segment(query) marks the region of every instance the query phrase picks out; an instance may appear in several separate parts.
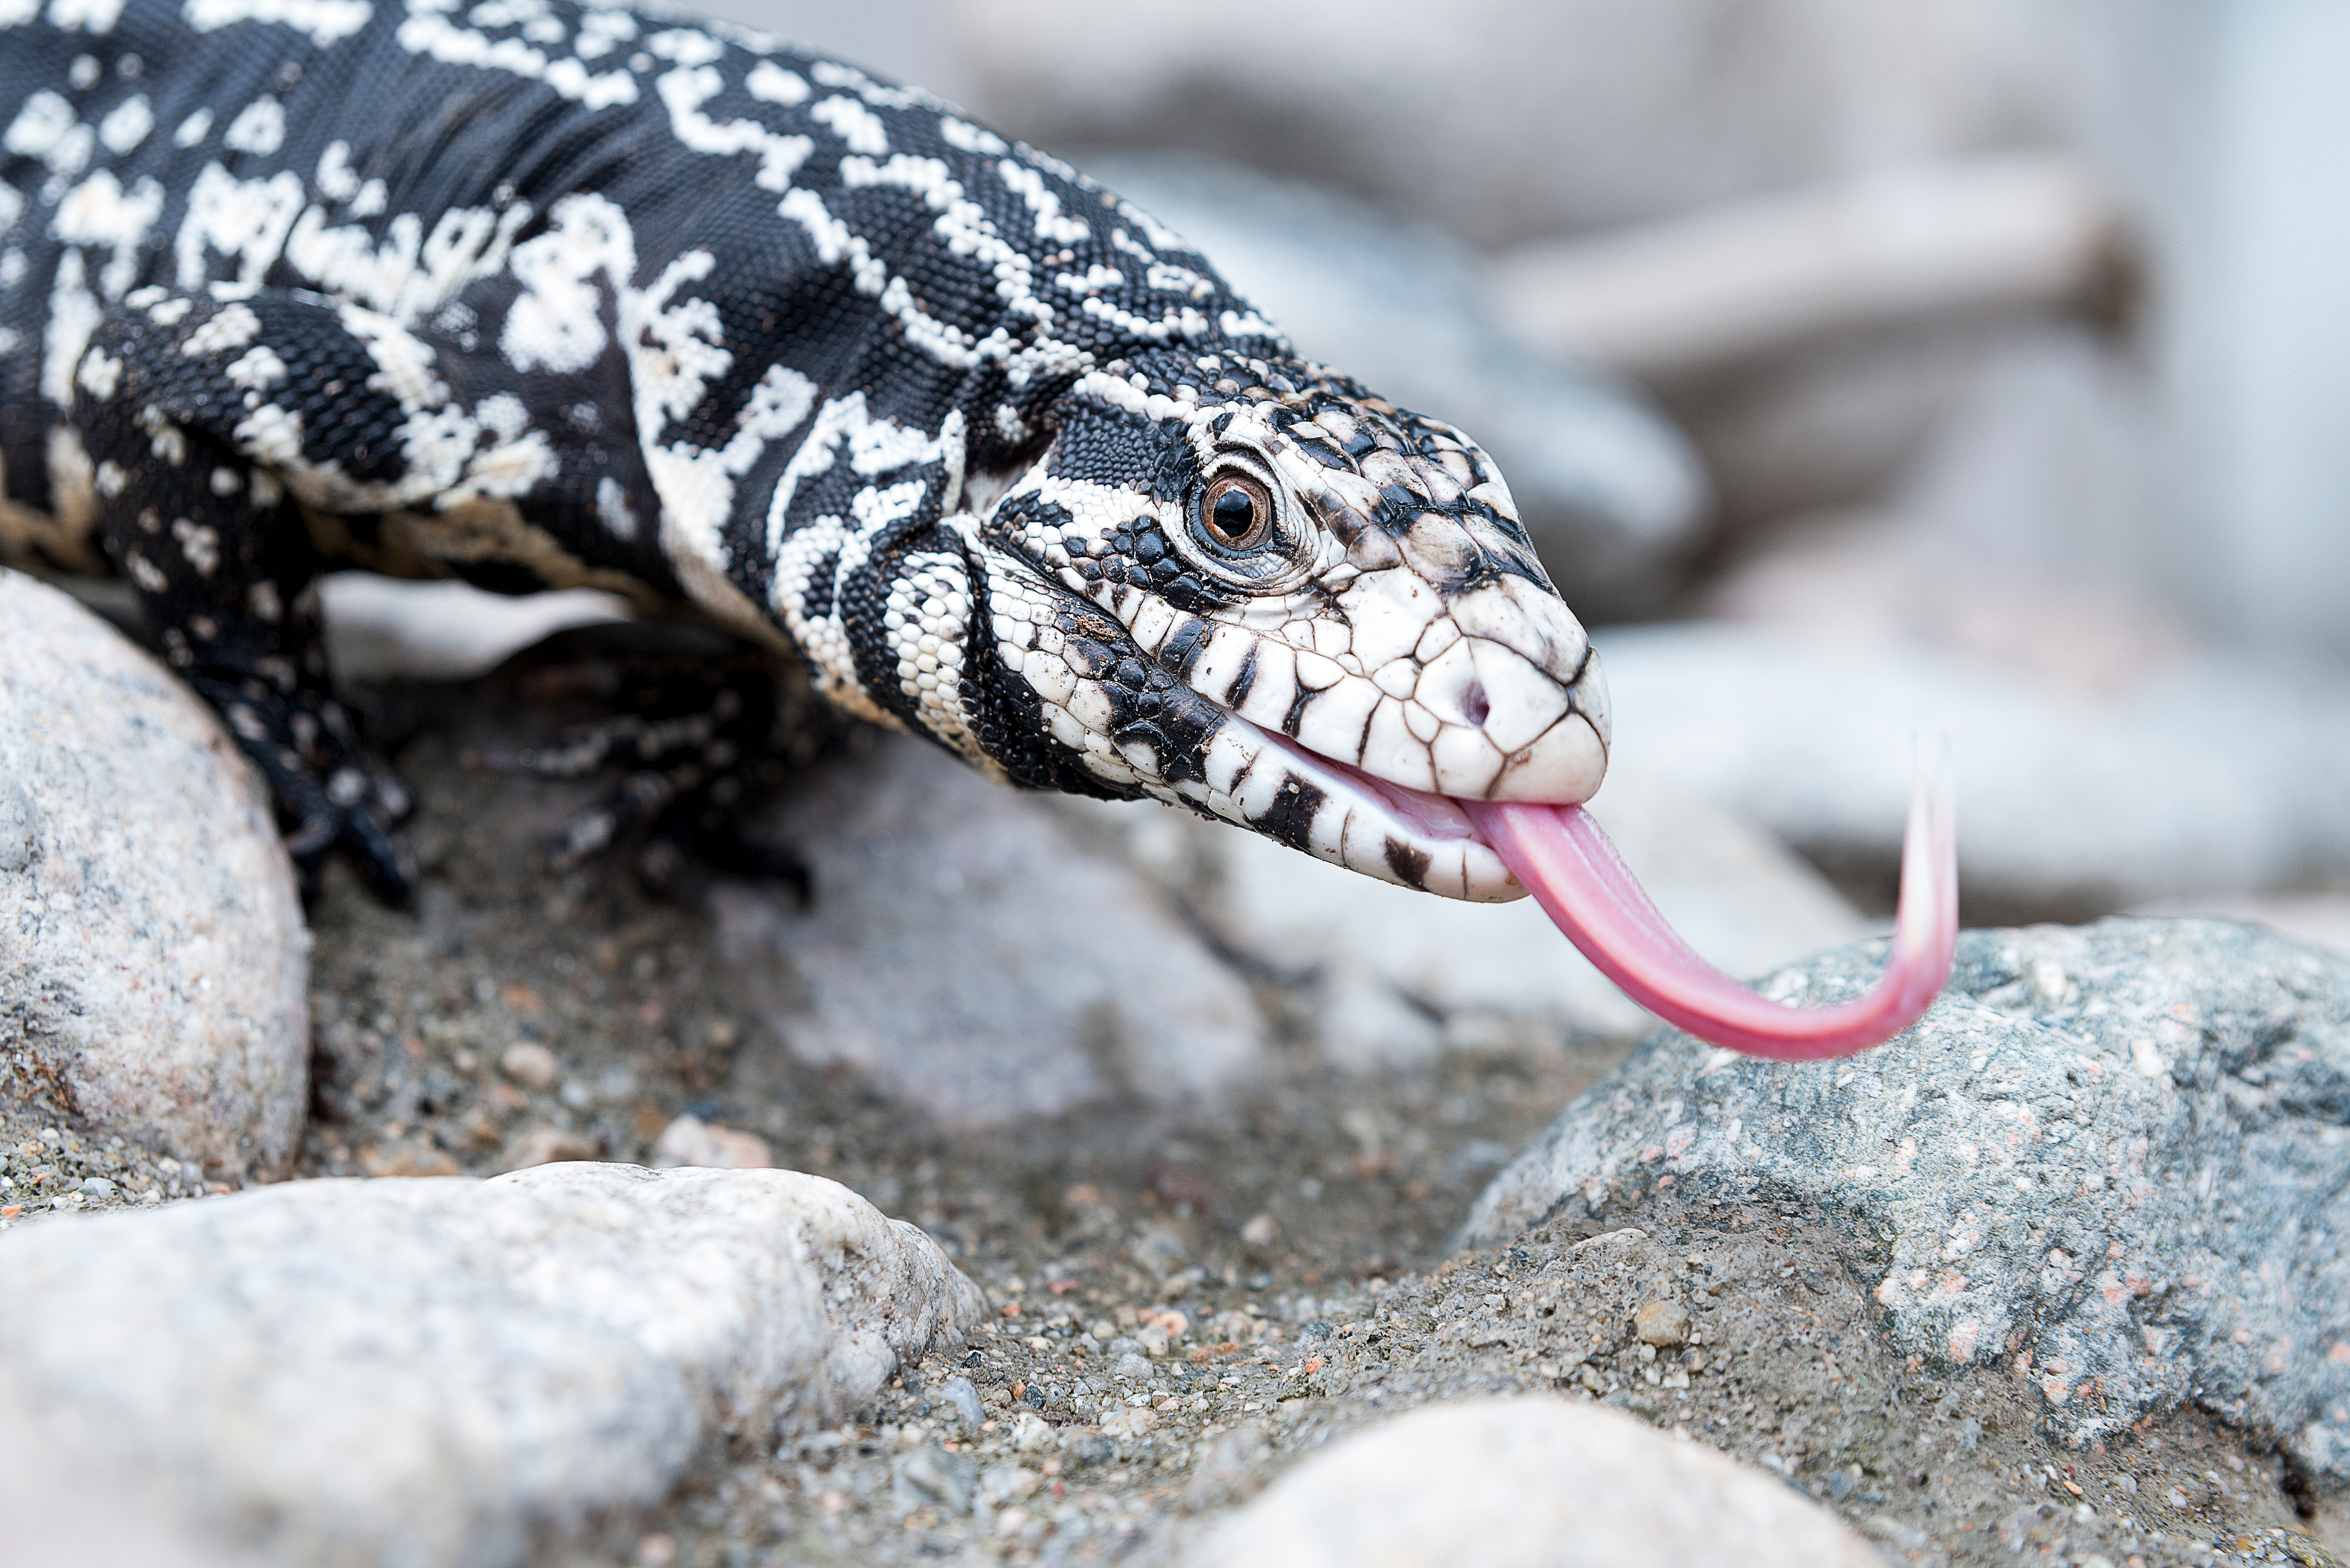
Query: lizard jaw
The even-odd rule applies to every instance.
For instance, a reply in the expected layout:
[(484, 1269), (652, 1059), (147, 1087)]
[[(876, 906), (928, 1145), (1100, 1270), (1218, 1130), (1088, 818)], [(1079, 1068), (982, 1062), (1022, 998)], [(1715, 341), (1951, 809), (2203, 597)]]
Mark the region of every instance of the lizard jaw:
[(1258, 748), (1254, 767), (1282, 777), (1272, 795), (1313, 789), (1309, 822), (1331, 825), (1302, 848), (1360, 872), (1475, 901), (1503, 901), (1532, 893), (1564, 935), (1628, 996), (1667, 1022), (1724, 1049), (1786, 1062), (1846, 1055), (1885, 1042), (1917, 1022), (1945, 985), (1953, 962), (1959, 913), (1952, 792), (1946, 754), (1919, 769), (1906, 833), (1897, 926), (1885, 973), (1861, 998), (1825, 1007), (1795, 1007), (1771, 1001), (1705, 961), (1670, 929), (1596, 823), (1579, 804), (1453, 797), (1416, 790), (1315, 753), (1234, 715), (1227, 721)]

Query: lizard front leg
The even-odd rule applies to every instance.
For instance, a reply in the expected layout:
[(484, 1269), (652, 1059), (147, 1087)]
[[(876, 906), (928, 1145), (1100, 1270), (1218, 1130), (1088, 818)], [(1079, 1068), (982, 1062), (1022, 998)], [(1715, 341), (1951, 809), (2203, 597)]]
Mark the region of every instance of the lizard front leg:
[(108, 315), (78, 367), (71, 421), (89, 459), (103, 546), (133, 587), (173, 666), (217, 711), (268, 782), (292, 853), (311, 889), (325, 855), (341, 848), (380, 895), (398, 900), (409, 883), (387, 828), (407, 811), (406, 791), (363, 759), (354, 718), (331, 694), (313, 581), (319, 565), (304, 512), (345, 514), (363, 533), (383, 514), (483, 495), (479, 459), (500, 443), (463, 410), (448, 410), (431, 348), (382, 317), (283, 290), (229, 299), (145, 290)]

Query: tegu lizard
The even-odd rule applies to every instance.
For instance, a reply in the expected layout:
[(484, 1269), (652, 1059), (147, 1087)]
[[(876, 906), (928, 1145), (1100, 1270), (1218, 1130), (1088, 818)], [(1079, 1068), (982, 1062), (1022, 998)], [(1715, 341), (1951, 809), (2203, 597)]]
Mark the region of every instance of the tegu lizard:
[[(0, 546), (130, 580), (173, 668), (214, 707), (266, 778), (298, 862), (345, 850), (385, 893), (405, 887), (390, 828), (403, 802), (363, 755), (322, 657), (316, 575), (335, 558), (515, 591), (586, 583), (698, 611), (801, 662), (816, 691), (847, 712), (922, 737), (1008, 785), (1165, 801), (1372, 877), (1460, 899), (1508, 900), (1533, 889), (1641, 1001), (1722, 1038), (1727, 1002), (1674, 1002), (1692, 961), (1597, 852), (1584, 803), (1605, 776), (1610, 719), (1597, 658), (1522, 529), (1503, 475), (1469, 436), (1306, 359), (1178, 234), (1047, 154), (1005, 140), (938, 99), (738, 26), (543, 0), (0, 0)], [(1915, 1017), (1948, 964), (1947, 888), (1936, 883), (1897, 1004), (1834, 1028), (1757, 999), (1761, 1048), (1849, 1049)]]

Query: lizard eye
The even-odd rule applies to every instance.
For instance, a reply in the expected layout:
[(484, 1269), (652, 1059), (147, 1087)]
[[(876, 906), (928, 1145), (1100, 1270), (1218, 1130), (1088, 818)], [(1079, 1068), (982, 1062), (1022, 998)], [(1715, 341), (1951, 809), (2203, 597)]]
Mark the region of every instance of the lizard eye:
[(1228, 472), (1212, 480), (1202, 497), (1199, 514), (1202, 526), (1211, 542), (1229, 551), (1248, 551), (1262, 545), (1271, 535), (1274, 514), (1272, 497), (1264, 485), (1252, 476)]

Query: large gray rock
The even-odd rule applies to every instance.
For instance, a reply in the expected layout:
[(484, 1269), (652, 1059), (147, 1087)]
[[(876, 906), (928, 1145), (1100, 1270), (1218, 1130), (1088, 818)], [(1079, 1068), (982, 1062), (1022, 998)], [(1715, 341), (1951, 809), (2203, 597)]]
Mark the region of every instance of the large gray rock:
[(2055, 18), (2026, 0), (1927, 0), (1894, 7), (1854, 6), (1837, 0), (1497, 0), (1435, 14), (1418, 5), (1327, 0), (1261, 7), (1097, 6), (1084, 0), (953, 0), (945, 7), (973, 78), (972, 106), (1005, 130), (1051, 147), (1107, 143), (1200, 149), (1356, 190), (1486, 245), (1638, 221), (1732, 195), (2044, 135), (2052, 123)]
[[(2088, 928), (1966, 932), (1950, 990), (1914, 1030), (1863, 1056), (1815, 1065), (1778, 1065), (1715, 1051), (1675, 1031), (1659, 1032), (1580, 1099), (1479, 1199), (1466, 1232), (1487, 1243), (1551, 1220), (1626, 1222), (1669, 1180), (1678, 1199), (1790, 1203), (1826, 1216), (1849, 1268), (1876, 1293), (1895, 1345), (1947, 1372), (1995, 1364), (2028, 1381), (2048, 1422), (2076, 1446), (2188, 1401), (2266, 1434), (2331, 1481), (2350, 1475), (2350, 1258), (2340, 1243), (2350, 1212), (2350, 961), (2225, 922), (2111, 919)], [(1849, 998), (1871, 981), (1884, 956), (1877, 943), (1783, 971), (1765, 990), (1814, 1004)]]
[(1205, 156), (1114, 154), (1077, 157), (1088, 174), (1139, 202), (1213, 259), (1225, 275), (1287, 331), (1301, 353), (1336, 366), (1397, 402), (1461, 427), (1495, 456), (1545, 565), (1577, 610), (1607, 619), (1652, 611), (1677, 586), (1684, 561), (1704, 542), (1709, 485), (1686, 440), (1630, 388), (1545, 360), (1509, 337), (1485, 313), (1479, 265), (1465, 246), (1353, 197)]
[[(493, 1565), (518, 1563), (550, 1533), (656, 1503), (704, 1445), (727, 1433), (757, 1444), (834, 1420), (876, 1396), (897, 1367), (962, 1335), (984, 1314), (984, 1300), (929, 1239), (831, 1181), (801, 1174), (563, 1164), (495, 1179), (304, 1182), (143, 1214), (54, 1220), (0, 1240), (0, 1422), (16, 1425), (5, 1442), (64, 1454), (125, 1503), (244, 1562)], [(0, 1472), (0, 1560), (26, 1561), (11, 1531), (39, 1514), (12, 1492), (13, 1471)]]
[(0, 567), (0, 1118), (58, 1119), (203, 1165), (216, 1179), (279, 1171), (292, 1157), (307, 1094), (307, 939), (291, 872), (265, 796), (236, 748), (206, 709), (161, 666), (61, 592)]
[(1245, 983), (1177, 919), (1148, 878), (1082, 843), (1043, 803), (987, 782), (932, 746), (890, 734), (860, 754), (827, 764), (791, 794), (762, 831), (807, 857), (817, 894), (806, 910), (773, 888), (728, 884), (712, 895), (722, 952), (743, 966), (787, 1048), (809, 1064), (847, 1066), (951, 1127), (983, 1127), (1048, 1116), (1102, 1100), (1170, 1106), (1209, 1099), (1257, 1075), (1268, 1064), (1265, 1024)]
[[(1374, 1070), (1431, 1055), (1444, 1039), (1443, 1023), (1494, 1017), (1539, 1020), (1569, 1031), (1626, 1039), (1656, 1022), (1580, 955), (1531, 898), (1503, 905), (1467, 904), (1373, 881), (1250, 835), (1139, 804), (1092, 807), (1121, 829), (1142, 863), (1201, 865), (1198, 910), (1226, 948), (1301, 990), (1329, 1059), (1351, 1069)], [(1675, 929), (1716, 964), (1742, 976), (1861, 939), (1871, 926), (1818, 872), (1752, 825), (1669, 785), (1630, 786), (1610, 782), (1591, 808)], [(1170, 836), (1183, 840), (1180, 856), (1164, 845)]]
[(1549, 1396), (1523, 1396), (1433, 1405), (1350, 1436), (1302, 1463), (1201, 1539), (1183, 1561), (1194, 1568), (1423, 1568), (1472, 1562), (1492, 1568), (1579, 1568), (1586, 1564), (1671, 1563), (1690, 1568), (1879, 1568), (1884, 1560), (1824, 1508), (1799, 1496), (1779, 1479), (1746, 1468), (1702, 1444), (1672, 1439), (1627, 1414)]
[(1749, 817), (1817, 861), (1892, 880), (1910, 779), (1910, 735), (1939, 729), (1953, 738), (1961, 883), (1971, 918), (2024, 919), (2095, 915), (2165, 896), (2277, 886), (2350, 867), (2350, 683), (2216, 657), (2176, 663), (2124, 690), (2095, 694), (1986, 661), (1909, 647), (1739, 626), (1695, 624), (1616, 628), (1598, 639), (1617, 714), (1609, 790), (1659, 779)]

